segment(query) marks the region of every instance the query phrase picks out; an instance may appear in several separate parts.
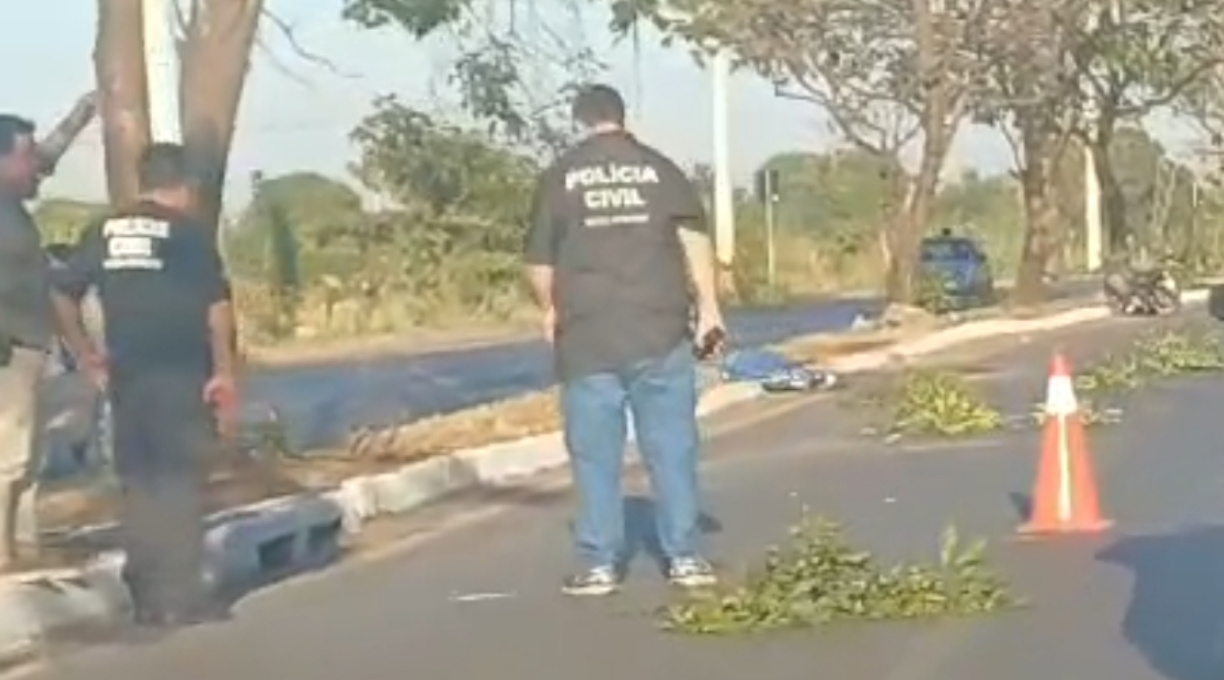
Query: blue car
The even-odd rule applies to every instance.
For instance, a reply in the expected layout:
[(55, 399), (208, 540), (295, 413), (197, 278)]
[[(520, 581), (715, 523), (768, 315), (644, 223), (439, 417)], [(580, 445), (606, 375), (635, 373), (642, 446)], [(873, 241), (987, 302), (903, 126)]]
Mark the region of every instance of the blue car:
[(920, 274), (924, 279), (942, 282), (942, 299), (951, 309), (963, 309), (992, 304), (996, 298), (992, 270), (986, 254), (973, 239), (952, 235), (946, 231), (937, 236), (923, 239), (920, 249)]

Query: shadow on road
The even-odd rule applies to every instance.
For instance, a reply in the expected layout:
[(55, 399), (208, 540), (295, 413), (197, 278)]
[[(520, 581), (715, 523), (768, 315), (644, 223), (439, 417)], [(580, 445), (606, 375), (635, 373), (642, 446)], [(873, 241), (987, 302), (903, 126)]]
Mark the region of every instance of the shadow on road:
[(1171, 533), (1122, 538), (1099, 553), (1097, 559), (1130, 569), (1134, 578), (1132, 596), (1122, 623), (1122, 631), (1126, 640), (1142, 653), (1152, 668), (1170, 680), (1217, 680), (1224, 676), (1224, 526), (1200, 526)]
[[(661, 545), (655, 519), (655, 504), (651, 498), (639, 495), (630, 495), (625, 498), (624, 507), (625, 529), (625, 564), (629, 566), (639, 555), (646, 554), (661, 571), (666, 568), (666, 560)], [(703, 512), (699, 518), (699, 529), (702, 534), (716, 534), (722, 530), (722, 524), (715, 518)]]

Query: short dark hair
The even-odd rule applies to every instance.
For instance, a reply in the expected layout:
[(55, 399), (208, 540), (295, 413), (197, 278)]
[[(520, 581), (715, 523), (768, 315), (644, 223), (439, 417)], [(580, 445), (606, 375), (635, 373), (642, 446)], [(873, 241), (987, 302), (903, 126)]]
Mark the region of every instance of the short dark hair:
[(61, 242), (47, 244), (43, 249), (52, 258), (62, 263), (67, 261), (72, 255), (75, 249), (73, 244)]
[(20, 138), (33, 136), (36, 128), (33, 122), (28, 119), (12, 114), (0, 114), (0, 155), (7, 155), (13, 152)]
[(191, 178), (185, 148), (182, 144), (159, 142), (147, 147), (140, 158), (139, 173), (139, 183), (142, 191), (151, 191), (176, 188), (190, 182)]
[(610, 86), (601, 84), (593, 84), (581, 88), (575, 96), (572, 106), (572, 115), (575, 120), (585, 125), (590, 126), (601, 124), (610, 124), (623, 125), (625, 120), (625, 106), (623, 98), (617, 90)]

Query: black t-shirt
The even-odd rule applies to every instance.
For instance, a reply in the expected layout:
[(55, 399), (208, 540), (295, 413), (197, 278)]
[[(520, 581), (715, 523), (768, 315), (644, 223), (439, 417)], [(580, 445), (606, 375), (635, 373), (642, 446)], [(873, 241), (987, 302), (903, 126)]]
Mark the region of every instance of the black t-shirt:
[(534, 217), (527, 237), (526, 258), (529, 264), (553, 266), (555, 273), (554, 296), (558, 314), (557, 367), (562, 379), (621, 369), (667, 353), (689, 337), (691, 299), (686, 264), (678, 229), (707, 230), (704, 210), (690, 182), (673, 161), (625, 133), (597, 134), (565, 153), (540, 178), (534, 202)]
[(152, 204), (144, 204), (129, 212), (118, 214), (88, 228), (67, 266), (52, 274), (55, 288), (77, 299), (96, 285), (103, 312), (108, 357), (112, 373), (127, 374), (153, 368), (172, 368), (204, 373), (211, 366), (209, 307), (230, 298), (230, 288), (218, 250), (207, 227), (186, 216)]

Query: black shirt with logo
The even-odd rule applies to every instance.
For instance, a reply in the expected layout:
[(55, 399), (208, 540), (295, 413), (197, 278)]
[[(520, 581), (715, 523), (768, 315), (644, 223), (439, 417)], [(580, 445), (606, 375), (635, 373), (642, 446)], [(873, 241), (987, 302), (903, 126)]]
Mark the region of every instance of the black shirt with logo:
[(703, 206), (683, 171), (667, 157), (626, 133), (596, 134), (567, 152), (541, 175), (535, 198), (533, 219), (526, 242), (527, 263), (554, 267), (558, 322), (556, 349), (558, 374), (564, 380), (594, 373), (614, 371), (666, 354), (690, 337), (691, 296), (686, 262), (679, 236), (679, 229), (707, 230)]
[(49, 345), (54, 333), (48, 286), (49, 280), (48, 263), (42, 252), (40, 235), (30, 214), (19, 200), (0, 194), (0, 342), (11, 342), (31, 348), (43, 348)]
[(153, 204), (143, 204), (131, 211), (117, 214), (87, 229), (67, 266), (52, 274), (55, 288), (77, 299), (96, 285), (105, 321), (106, 344), (111, 373), (130, 376), (149, 369), (167, 368), (203, 374), (211, 369), (209, 310), (213, 304), (230, 299), (230, 288), (217, 247), (207, 227), (191, 218)]

